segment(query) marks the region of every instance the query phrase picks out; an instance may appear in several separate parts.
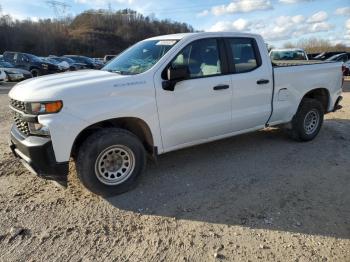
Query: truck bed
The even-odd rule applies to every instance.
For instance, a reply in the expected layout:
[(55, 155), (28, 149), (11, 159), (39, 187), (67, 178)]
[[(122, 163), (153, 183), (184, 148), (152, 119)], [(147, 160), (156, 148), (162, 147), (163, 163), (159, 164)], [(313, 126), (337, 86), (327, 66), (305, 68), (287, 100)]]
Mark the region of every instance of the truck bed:
[(338, 62), (329, 62), (313, 60), (305, 61), (297, 61), (279, 61), (275, 65), (274, 63), (278, 61), (273, 61), (274, 81), (274, 96), (273, 113), (270, 121), (271, 125), (275, 124), (279, 124), (279, 122), (286, 123), (290, 121), (297, 110), (300, 103), (300, 99), (310, 90), (319, 89), (319, 88), (327, 90), (329, 94), (329, 104), (327, 110), (327, 112), (332, 110), (337, 98), (340, 96), (342, 83), (342, 63)]

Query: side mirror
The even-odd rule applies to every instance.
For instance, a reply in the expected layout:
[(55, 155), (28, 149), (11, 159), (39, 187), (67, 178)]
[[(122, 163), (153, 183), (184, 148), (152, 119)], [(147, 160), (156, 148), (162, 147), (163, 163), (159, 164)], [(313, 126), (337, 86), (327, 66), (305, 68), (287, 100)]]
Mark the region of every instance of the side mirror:
[(189, 79), (190, 75), (189, 69), (188, 66), (184, 65), (182, 66), (178, 66), (174, 68), (170, 67), (167, 70), (167, 80), (165, 81), (163, 81), (162, 86), (164, 90), (170, 91), (174, 91), (174, 90), (176, 83), (177, 83), (184, 80)]
[(190, 75), (188, 66), (184, 65), (182, 66), (178, 66), (174, 68), (170, 67), (168, 68), (167, 73), (167, 79), (171, 81), (181, 81), (189, 78)]

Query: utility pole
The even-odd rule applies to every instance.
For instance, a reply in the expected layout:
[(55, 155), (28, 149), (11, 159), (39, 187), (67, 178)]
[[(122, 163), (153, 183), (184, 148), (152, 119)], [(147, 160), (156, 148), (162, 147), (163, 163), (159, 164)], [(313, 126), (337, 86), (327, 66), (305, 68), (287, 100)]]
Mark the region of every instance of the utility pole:
[(53, 11), (57, 19), (65, 17), (67, 15), (67, 11), (71, 6), (65, 2), (61, 1), (53, 0), (47, 0), (46, 3)]

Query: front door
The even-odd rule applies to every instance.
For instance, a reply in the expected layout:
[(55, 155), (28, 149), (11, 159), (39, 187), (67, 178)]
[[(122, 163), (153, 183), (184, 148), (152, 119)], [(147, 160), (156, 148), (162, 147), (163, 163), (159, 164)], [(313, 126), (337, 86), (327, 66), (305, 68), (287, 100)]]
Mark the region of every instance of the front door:
[(208, 38), (194, 41), (188, 45), (177, 54), (169, 65), (174, 67), (184, 65), (188, 66), (190, 73), (190, 79), (179, 82), (176, 85), (174, 91), (167, 91), (162, 88), (162, 80), (160, 76), (155, 77), (157, 103), (164, 151), (168, 151), (175, 148), (197, 143), (218, 136), (230, 133), (232, 128), (231, 119), (231, 105), (232, 93), (231, 76), (227, 75), (223, 75), (223, 66), (222, 60), (223, 56), (220, 52), (219, 47), (219, 40), (214, 38)]

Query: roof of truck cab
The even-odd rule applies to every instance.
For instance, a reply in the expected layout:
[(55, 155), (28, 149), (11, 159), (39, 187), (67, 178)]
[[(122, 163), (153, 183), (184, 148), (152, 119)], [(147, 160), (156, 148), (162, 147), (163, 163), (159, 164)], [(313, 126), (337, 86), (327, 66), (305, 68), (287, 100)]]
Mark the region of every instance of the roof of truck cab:
[(255, 34), (237, 32), (198, 32), (194, 33), (183, 33), (164, 35), (158, 36), (147, 39), (148, 40), (180, 40), (186, 38), (190, 38), (195, 36), (216, 37), (220, 36), (225, 37), (255, 37), (259, 35)]

